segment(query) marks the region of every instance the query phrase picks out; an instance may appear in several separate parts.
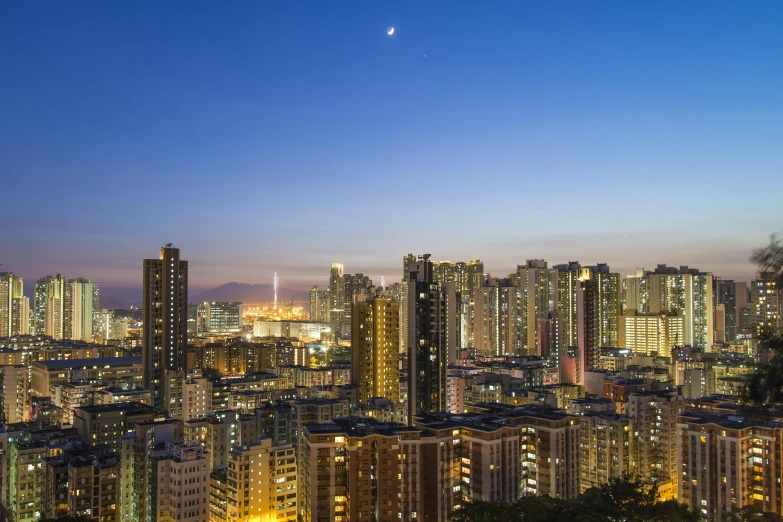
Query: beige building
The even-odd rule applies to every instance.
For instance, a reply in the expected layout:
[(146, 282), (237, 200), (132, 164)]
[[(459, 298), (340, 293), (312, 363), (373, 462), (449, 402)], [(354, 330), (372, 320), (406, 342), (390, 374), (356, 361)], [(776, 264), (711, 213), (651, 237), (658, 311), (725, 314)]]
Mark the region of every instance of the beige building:
[(400, 424), (377, 424), (369, 419), (353, 419), (352, 423), (310, 424), (303, 428), (299, 453), (298, 505), (299, 519), (305, 522), (323, 521), (338, 522), (390, 522), (415, 519), (411, 514), (402, 514), (400, 488), (401, 476), (401, 464), (407, 460), (400, 453), (400, 434), (416, 429)]
[(659, 265), (654, 272), (647, 274), (647, 285), (649, 293), (649, 308), (648, 313), (655, 314), (675, 311), (684, 318), (684, 338), (682, 344), (701, 348), (705, 350), (711, 350), (714, 343), (714, 320), (713, 275), (683, 266), (678, 268)]
[(781, 453), (783, 442), (783, 424), (777, 420), (751, 419), (736, 415), (687, 411), (679, 416), (677, 425), (678, 469), (682, 471), (679, 485), (679, 501), (698, 511), (705, 519), (719, 521), (729, 520), (729, 513), (735, 513), (748, 505), (762, 511), (783, 514), (783, 497), (781, 493), (781, 480), (783, 476)]
[(351, 381), (359, 386), (359, 402), (366, 402), (375, 397), (384, 397), (395, 403), (399, 401), (399, 304), (383, 298), (375, 298), (353, 304), (352, 317), (351, 350), (352, 373)]
[(611, 479), (635, 472), (637, 462), (636, 439), (633, 432), (633, 420), (627, 416), (603, 413), (588, 413), (579, 417), (579, 461), (580, 473), (579, 480), (581, 493), (590, 488), (599, 486), (607, 482)]
[(670, 357), (672, 348), (684, 345), (685, 335), (685, 319), (676, 313), (644, 315), (640, 315), (632, 310), (620, 317), (620, 324), (619, 347), (627, 349), (633, 354), (644, 355), (655, 353), (663, 357)]
[(676, 440), (677, 416), (683, 409), (684, 401), (682, 396), (670, 391), (655, 392), (651, 391), (638, 391), (629, 394), (627, 406), (627, 415), (633, 419), (637, 451), (638, 449), (636, 471), (643, 480), (657, 483), (663, 496), (671, 497), (676, 495), (679, 474), (677, 464), (678, 453)]
[(271, 439), (265, 438), (256, 443), (234, 447), (229, 454), (226, 495), (227, 499), (227, 522), (271, 522), (276, 521), (293, 522), (297, 521), (297, 466), (294, 446), (290, 444), (273, 444)]
[(27, 420), (29, 408), (28, 385), (28, 369), (26, 365), (17, 364), (17, 365), (0, 366), (0, 417), (0, 422), (7, 423), (12, 423), (23, 422)]
[(211, 412), (212, 408), (212, 384), (207, 378), (201, 377), (191, 377), (183, 380), (182, 403), (182, 416), (183, 420), (187, 420), (205, 416)]
[(523, 322), (527, 320), (524, 314), (524, 295), (516, 280), (509, 279), (487, 278), (482, 283), (475, 291), (473, 310), (473, 334), (476, 353), (486, 356), (516, 356), (522, 354), (527, 341), (523, 336), (524, 331), (521, 327)]
[(484, 413), (502, 416), (506, 423), (520, 428), (521, 481), (520, 494), (550, 495), (556, 497), (569, 499), (574, 498), (579, 494), (579, 418), (565, 413), (561, 410), (533, 405), (517, 406), (485, 404), (483, 409)]
[(155, 449), (150, 452), (150, 484), (153, 488), (150, 498), (150, 514), (155, 522), (206, 522), (209, 518), (209, 479), (208, 458), (200, 444), (190, 441), (185, 442), (167, 442), (164, 449)]

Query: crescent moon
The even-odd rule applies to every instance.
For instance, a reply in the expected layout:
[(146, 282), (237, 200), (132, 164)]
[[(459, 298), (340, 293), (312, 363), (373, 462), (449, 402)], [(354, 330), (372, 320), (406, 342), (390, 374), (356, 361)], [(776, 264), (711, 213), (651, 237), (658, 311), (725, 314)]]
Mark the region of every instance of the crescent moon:
[(389, 27), (387, 30), (387, 35), (391, 36), (392, 35), (393, 35), (395, 31), (394, 27)]

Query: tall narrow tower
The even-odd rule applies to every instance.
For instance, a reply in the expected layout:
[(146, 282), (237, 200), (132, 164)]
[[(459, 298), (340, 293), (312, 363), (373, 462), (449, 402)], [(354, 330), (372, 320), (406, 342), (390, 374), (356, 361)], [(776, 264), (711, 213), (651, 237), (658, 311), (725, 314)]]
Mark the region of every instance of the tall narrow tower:
[(411, 271), (405, 276), (407, 298), (406, 305), (408, 345), (408, 407), (409, 423), (413, 424), (413, 417), (427, 412), (447, 411), (448, 390), (447, 385), (447, 366), (456, 360), (457, 342), (459, 338), (459, 325), (457, 320), (459, 295), (455, 288), (455, 283), (442, 283), (435, 280), (432, 261), (429, 254), (425, 254), (405, 267)]
[(178, 408), (176, 394), (172, 393), (171, 379), (175, 379), (186, 370), (188, 261), (180, 261), (180, 250), (169, 245), (160, 249), (159, 259), (144, 259), (144, 277), (143, 314), (143, 360), (144, 384), (151, 394), (151, 403), (157, 414), (165, 414)]

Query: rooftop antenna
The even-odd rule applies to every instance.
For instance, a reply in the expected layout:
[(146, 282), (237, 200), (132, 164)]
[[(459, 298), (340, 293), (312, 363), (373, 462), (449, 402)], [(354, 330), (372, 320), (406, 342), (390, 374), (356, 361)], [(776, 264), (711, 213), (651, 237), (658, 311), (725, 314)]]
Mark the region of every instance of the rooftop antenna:
[(277, 310), (277, 297), (278, 281), (277, 274), (275, 271), (274, 276), (273, 282), (274, 292), (274, 310)]

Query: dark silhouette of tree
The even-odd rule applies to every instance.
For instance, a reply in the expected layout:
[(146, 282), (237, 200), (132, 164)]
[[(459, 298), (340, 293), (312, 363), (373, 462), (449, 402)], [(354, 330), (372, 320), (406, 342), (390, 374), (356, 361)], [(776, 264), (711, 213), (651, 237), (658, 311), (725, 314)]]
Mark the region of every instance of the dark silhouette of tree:
[(487, 502), (473, 502), (452, 513), (449, 518), (451, 522), (554, 522), (564, 520), (571, 522), (604, 522), (608, 521), (639, 522), (697, 522), (700, 518), (697, 512), (674, 500), (660, 501), (656, 486), (650, 487), (637, 477), (624, 476), (611, 480), (602, 486), (589, 489), (575, 499), (568, 500), (546, 496), (525, 496), (513, 503)]
[(747, 506), (734, 513), (730, 514), (728, 521), (731, 522), (783, 522), (783, 517), (774, 513), (767, 512), (763, 512), (751, 506)]
[[(745, 387), (745, 398), (752, 404), (757, 406), (783, 402), (783, 339), (778, 335), (773, 335), (769, 332), (762, 332), (759, 345), (759, 353), (767, 360), (763, 364), (759, 364), (755, 373), (750, 378)], [(769, 272), (775, 275), (777, 282), (778, 288), (783, 288), (783, 243), (773, 234), (767, 247), (754, 250), (750, 260), (756, 264), (760, 272)]]
[(783, 242), (778, 239), (776, 235), (770, 235), (770, 243), (765, 247), (754, 250), (750, 260), (756, 264), (760, 272), (769, 272), (774, 273), (779, 287), (783, 286)]

